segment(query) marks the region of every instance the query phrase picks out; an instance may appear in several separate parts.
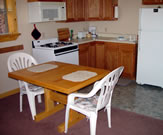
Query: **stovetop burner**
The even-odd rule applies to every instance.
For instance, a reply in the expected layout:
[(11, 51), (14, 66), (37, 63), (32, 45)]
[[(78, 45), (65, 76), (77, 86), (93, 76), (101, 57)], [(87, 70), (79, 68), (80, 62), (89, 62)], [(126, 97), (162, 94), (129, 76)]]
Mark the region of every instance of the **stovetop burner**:
[(50, 43), (42, 45), (40, 45), (40, 47), (44, 47), (53, 48), (65, 46), (74, 44), (71, 42), (58, 41), (60, 42)]
[(60, 44), (67, 45), (72, 45), (72, 42), (68, 42), (61, 41), (54, 43), (57, 44), (62, 45)]
[(58, 46), (59, 45), (56, 45), (52, 43), (47, 43), (49, 44), (40, 45), (40, 47), (45, 47), (54, 48)]

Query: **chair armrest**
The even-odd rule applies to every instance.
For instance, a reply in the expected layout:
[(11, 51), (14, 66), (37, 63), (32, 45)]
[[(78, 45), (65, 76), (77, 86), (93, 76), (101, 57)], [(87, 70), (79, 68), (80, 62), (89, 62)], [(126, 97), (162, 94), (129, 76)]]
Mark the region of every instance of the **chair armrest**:
[(80, 93), (73, 93), (69, 95), (68, 96), (68, 104), (73, 104), (76, 97), (77, 98), (89, 98), (89, 95), (88, 94)]
[[(89, 93), (84, 94), (86, 93), (73, 93), (69, 95), (68, 94), (68, 99), (67, 103), (69, 104), (73, 104), (76, 97), (77, 98), (89, 98), (93, 96), (96, 92), (92, 92), (92, 91)], [(100, 82), (98, 81), (94, 83), (93, 89), (96, 87), (94, 86), (98, 86), (96, 85)]]
[(97, 80), (94, 84), (93, 88), (100, 82), (98, 81)]

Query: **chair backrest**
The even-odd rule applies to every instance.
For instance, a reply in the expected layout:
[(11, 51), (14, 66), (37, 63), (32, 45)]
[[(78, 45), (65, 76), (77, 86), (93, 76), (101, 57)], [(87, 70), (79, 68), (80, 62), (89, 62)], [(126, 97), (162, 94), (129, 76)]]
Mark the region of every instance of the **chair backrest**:
[(107, 106), (108, 105), (112, 104), (111, 103), (112, 94), (115, 86), (118, 81), (119, 78), (124, 68), (123, 66), (120, 67), (114, 70), (110, 73), (97, 83), (91, 92), (93, 93), (91, 94), (94, 94), (98, 92), (100, 92), (99, 95), (99, 97), (97, 103), (96, 112), (101, 109)]
[(30, 55), (26, 53), (20, 52), (16, 53), (15, 53), (9, 56), (7, 64), (8, 64), (8, 68), (9, 72), (11, 72), (22, 69), (29, 67), (33, 65), (37, 65), (37, 61)]

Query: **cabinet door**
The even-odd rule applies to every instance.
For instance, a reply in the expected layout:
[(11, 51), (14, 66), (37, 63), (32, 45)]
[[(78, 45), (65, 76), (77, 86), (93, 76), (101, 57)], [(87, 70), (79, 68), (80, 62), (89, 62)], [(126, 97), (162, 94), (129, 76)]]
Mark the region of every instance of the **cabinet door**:
[(96, 67), (96, 49), (95, 42), (91, 42), (90, 44), (89, 42), (89, 61), (88, 66), (92, 67)]
[(74, 14), (75, 16), (74, 17), (76, 21), (84, 21), (85, 19), (85, 7), (84, 9), (85, 5), (85, 0), (73, 0), (75, 1), (74, 8)]
[(119, 44), (119, 63), (120, 65), (118, 66), (124, 66), (124, 70), (122, 74), (125, 77), (132, 78), (130, 79), (135, 79), (136, 73), (136, 45), (134, 44), (121, 44), (123, 43)]
[(74, 12), (75, 12), (74, 6), (75, 8), (75, 1), (73, 0), (66, 0), (66, 11), (67, 17), (67, 21), (74, 21), (75, 16)]
[(103, 13), (102, 11), (103, 15), (102, 13), (102, 19), (105, 20), (109, 20), (113, 19), (114, 15), (114, 11), (113, 13), (114, 9), (113, 4), (113, 0), (102, 0), (102, 7)]
[(100, 0), (87, 0), (87, 2), (85, 2), (85, 5), (86, 9), (85, 10), (86, 20), (100, 20), (102, 17), (102, 5), (101, 7), (102, 3), (101, 2), (103, 1)]
[(159, 3), (157, 4), (163, 4), (163, 0), (159, 0)]
[(104, 54), (104, 50), (105, 50), (104, 46), (104, 42), (95, 42), (96, 46), (96, 68), (103, 68), (104, 70), (105, 66), (105, 63), (104, 58), (105, 60)]
[(35, 2), (39, 1), (44, 2), (65, 2), (65, 0), (26, 0), (29, 2)]
[(157, 4), (163, 4), (163, 0), (142, 0), (142, 3), (145, 5), (149, 5), (152, 4), (150, 5), (154, 4), (152, 5)]
[(118, 58), (119, 59), (118, 55), (119, 55), (118, 51), (119, 53), (119, 47), (117, 43), (106, 42), (105, 45), (105, 59), (106, 69), (110, 70), (111, 71), (117, 68), (118, 66), (119, 68), (119, 63), (117, 62), (119, 62)]
[(67, 14), (67, 21), (71, 22), (72, 21), (84, 21), (85, 19), (85, 10), (84, 12), (85, 7), (84, 9), (85, 0), (67, 0), (66, 2), (67, 10), (66, 8)]
[(89, 48), (89, 43), (87, 43), (79, 45), (79, 65), (88, 66), (89, 64), (89, 50), (88, 52)]
[(113, 20), (114, 18), (114, 6), (116, 2), (117, 4), (117, 0), (66, 0), (67, 10), (66, 8), (67, 14), (67, 21), (71, 22), (76, 21), (93, 20)]

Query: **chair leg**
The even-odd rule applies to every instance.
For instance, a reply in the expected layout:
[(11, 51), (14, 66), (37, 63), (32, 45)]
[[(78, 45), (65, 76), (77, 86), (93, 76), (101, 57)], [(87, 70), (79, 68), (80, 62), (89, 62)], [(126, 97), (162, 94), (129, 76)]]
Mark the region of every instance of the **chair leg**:
[(94, 114), (92, 116), (91, 114), (90, 121), (90, 135), (96, 135), (96, 126), (97, 120), (97, 116), (98, 115)]
[(36, 111), (35, 100), (35, 96), (32, 94), (27, 94), (29, 104), (32, 116), (33, 121), (34, 119), (35, 114), (36, 116)]
[(108, 123), (108, 127), (111, 128), (111, 107), (109, 107), (111, 106), (107, 107), (107, 111)]
[(37, 96), (38, 102), (39, 103), (41, 103), (42, 102), (41, 97), (41, 95), (39, 95)]
[(19, 100), (20, 104), (20, 111), (21, 113), (23, 109), (22, 105), (23, 107), (23, 95), (20, 91), (20, 96), (19, 94), (20, 98), (20, 102)]
[(68, 131), (68, 125), (69, 117), (69, 113), (70, 109), (68, 105), (67, 105), (66, 109), (65, 120), (65, 131), (63, 132), (67, 133)]

